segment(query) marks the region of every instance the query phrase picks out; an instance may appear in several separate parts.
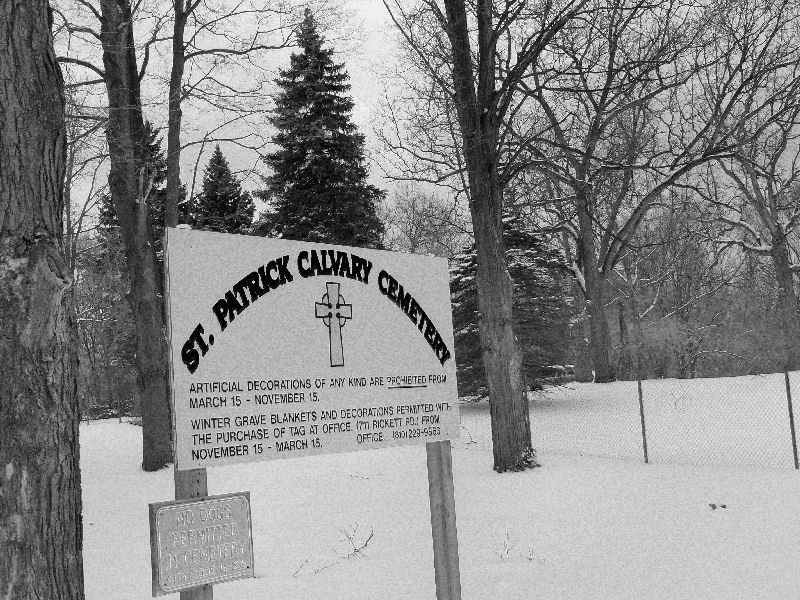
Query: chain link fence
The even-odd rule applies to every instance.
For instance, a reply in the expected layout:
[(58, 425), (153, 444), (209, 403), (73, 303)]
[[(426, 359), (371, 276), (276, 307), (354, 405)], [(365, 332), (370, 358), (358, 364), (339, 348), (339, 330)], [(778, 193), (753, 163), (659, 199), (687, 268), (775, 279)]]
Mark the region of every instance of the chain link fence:
[[(793, 439), (785, 373), (702, 379), (663, 379), (642, 381), (642, 412), (636, 380), (601, 384), (570, 383), (529, 394), (532, 441), (537, 453), (568, 454), (639, 460), (645, 460), (644, 428), (648, 462), (699, 465), (726, 465), (781, 468), (796, 468), (796, 443)], [(492, 450), (488, 401), (461, 404), (460, 410), (462, 427), (459, 445)], [(790, 390), (800, 395), (800, 371), (789, 373)], [(794, 401), (793, 413), (797, 416), (798, 402)]]

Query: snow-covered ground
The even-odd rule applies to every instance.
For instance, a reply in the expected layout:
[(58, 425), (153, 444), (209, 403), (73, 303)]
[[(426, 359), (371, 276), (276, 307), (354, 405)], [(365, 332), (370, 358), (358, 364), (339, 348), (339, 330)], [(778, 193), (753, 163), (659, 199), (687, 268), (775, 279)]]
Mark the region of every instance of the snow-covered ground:
[[(639, 458), (638, 420), (625, 425), (616, 391), (627, 383), (602, 386), (573, 386), (573, 402), (563, 389), (538, 400), (532, 408), (535, 441), (544, 467), (523, 473), (498, 475), (491, 470), (488, 412), (476, 405), (463, 410), (470, 433), (454, 443), (454, 471), (463, 598), (468, 599), (614, 599), (659, 600), (800, 599), (800, 513), (800, 473), (790, 469), (692, 466), (541, 453), (549, 440), (595, 432), (593, 446), (566, 452), (591, 454), (628, 445), (631, 458)], [(256, 578), (216, 585), (215, 598), (306, 600), (431, 599), (435, 597), (424, 447), (417, 446), (208, 469), (210, 494), (250, 490), (251, 495)], [(141, 428), (103, 420), (81, 426), (86, 591), (88, 600), (148, 598), (151, 594), (147, 504), (173, 498), (172, 470), (146, 474), (140, 470)], [(770, 439), (726, 420), (717, 428), (697, 416), (701, 404), (726, 405), (719, 398), (747, 399), (745, 378), (718, 380), (715, 394), (672, 396), (669, 382), (644, 382), (651, 399), (663, 385), (660, 410), (683, 417), (682, 425), (669, 426), (674, 444), (652, 441), (652, 455), (674, 460), (701, 449), (743, 447), (742, 456), (755, 452)], [(342, 531), (350, 532), (358, 542), (373, 534), (363, 553), (344, 559), (350, 547)], [(679, 427), (692, 428), (688, 446), (677, 442)], [(764, 390), (770, 378), (758, 378), (752, 386)], [(717, 431), (717, 444), (710, 443), (707, 431)], [(639, 416), (636, 395), (630, 402)], [(784, 436), (774, 446), (783, 450)]]

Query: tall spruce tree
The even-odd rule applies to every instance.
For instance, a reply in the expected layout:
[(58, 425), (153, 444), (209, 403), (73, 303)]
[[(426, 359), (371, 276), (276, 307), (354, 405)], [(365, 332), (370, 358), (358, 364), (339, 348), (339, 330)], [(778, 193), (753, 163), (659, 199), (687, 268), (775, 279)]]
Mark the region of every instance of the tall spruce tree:
[[(507, 214), (503, 220), (503, 235), (509, 271), (514, 281), (513, 324), (522, 355), (523, 378), (529, 387), (535, 387), (538, 379), (553, 375), (552, 365), (567, 362), (570, 345), (569, 327), (574, 309), (567, 293), (568, 285), (566, 266), (560, 253), (548, 246), (542, 236), (529, 229), (520, 217)], [(478, 325), (479, 315), (476, 284), (477, 257), (474, 243), (455, 256), (451, 264), (451, 289), (459, 395), (463, 397), (488, 395), (488, 388), (481, 353)]]
[(232, 173), (228, 163), (219, 146), (217, 144), (204, 173), (202, 190), (190, 208), (190, 222), (195, 228), (226, 233), (243, 233), (248, 232), (253, 220), (255, 208), (251, 195), (247, 191), (243, 191), (240, 184)]
[(333, 49), (323, 47), (324, 40), (318, 32), (311, 10), (307, 9), (298, 34), (298, 44), (301, 51), (291, 56), (289, 69), (281, 71), (276, 82), (280, 90), (275, 100), (276, 106), (270, 122), (279, 130), (272, 140), (279, 148), (264, 159), (274, 173), (266, 179), (267, 189), (259, 194), (271, 203), (273, 208), (257, 226), (256, 232), (291, 239), (380, 248), (384, 227), (377, 215), (376, 205), (386, 194), (368, 182), (364, 153), (364, 139), (350, 119), (354, 101), (347, 95), (350, 89), (349, 76), (343, 65), (333, 63)]

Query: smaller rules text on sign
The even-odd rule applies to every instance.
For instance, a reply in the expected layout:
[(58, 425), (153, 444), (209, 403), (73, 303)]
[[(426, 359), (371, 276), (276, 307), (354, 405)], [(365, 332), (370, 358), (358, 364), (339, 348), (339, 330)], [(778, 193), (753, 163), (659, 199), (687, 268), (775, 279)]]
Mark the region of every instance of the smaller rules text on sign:
[(241, 578), (254, 577), (250, 504), (249, 492), (239, 492), (197, 499), (169, 501), (149, 504), (150, 518), (151, 553), (153, 596), (173, 593), (208, 584), (214, 584)]

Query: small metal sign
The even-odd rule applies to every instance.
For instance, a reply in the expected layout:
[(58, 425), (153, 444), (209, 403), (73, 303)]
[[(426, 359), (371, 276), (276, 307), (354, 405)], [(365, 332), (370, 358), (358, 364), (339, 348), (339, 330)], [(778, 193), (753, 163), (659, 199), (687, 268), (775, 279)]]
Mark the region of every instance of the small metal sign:
[(149, 504), (151, 548), (152, 582), (152, 595), (156, 596), (247, 577), (254, 577), (250, 504), (249, 492), (234, 493), (187, 500), (179, 500)]

